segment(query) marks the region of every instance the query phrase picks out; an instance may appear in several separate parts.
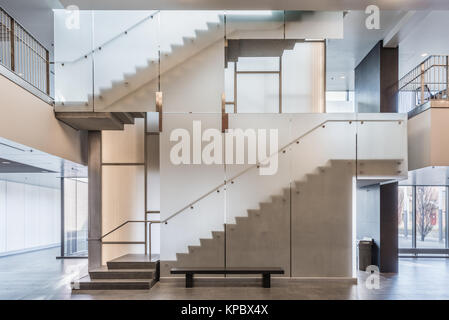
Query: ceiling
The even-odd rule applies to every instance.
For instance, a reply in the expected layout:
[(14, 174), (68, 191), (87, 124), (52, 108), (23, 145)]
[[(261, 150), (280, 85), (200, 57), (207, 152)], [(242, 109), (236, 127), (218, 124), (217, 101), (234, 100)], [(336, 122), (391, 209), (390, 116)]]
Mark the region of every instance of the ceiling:
[(8, 159), (0, 158), (0, 173), (48, 173), (52, 171), (45, 170), (41, 168), (21, 163), (14, 161)]
[(400, 181), (399, 185), (420, 185), (445, 186), (449, 185), (449, 167), (428, 167), (408, 172), (410, 173), (407, 180)]
[(449, 1), (445, 0), (246, 0), (244, 1), (238, 0), (135, 0), (59, 0), (64, 7), (71, 5), (77, 5), (80, 9), (115, 10), (149, 10), (153, 9), (180, 10), (282, 10), (364, 10), (369, 5), (377, 5), (383, 10), (402, 10), (445, 9), (449, 9)]
[(334, 91), (354, 90), (354, 69), (369, 52), (378, 41), (382, 40), (395, 24), (406, 12), (400, 11), (382, 11), (380, 15), (380, 30), (370, 30), (365, 27), (365, 21), (367, 16), (364, 11), (349, 11), (344, 18), (344, 39), (329, 39), (327, 45), (327, 63), (326, 67), (327, 79), (327, 90)]
[(63, 159), (11, 141), (0, 137), (0, 180), (5, 180), (30, 184), (50, 187), (54, 188), (59, 186), (60, 182), (60, 177), (78, 177), (82, 178), (87, 177), (87, 167)]

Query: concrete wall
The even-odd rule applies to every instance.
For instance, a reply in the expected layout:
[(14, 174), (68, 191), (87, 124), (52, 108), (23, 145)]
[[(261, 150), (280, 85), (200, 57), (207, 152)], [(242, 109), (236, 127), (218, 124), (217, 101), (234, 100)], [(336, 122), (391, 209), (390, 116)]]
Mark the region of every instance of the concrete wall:
[(73, 162), (81, 164), (86, 164), (86, 157), (84, 147), (84, 135), (79, 131), (75, 130), (59, 121), (54, 117), (53, 107), (39, 99), (35, 96), (4, 77), (0, 75), (0, 95), (2, 98), (2, 106), (0, 112), (0, 136), (7, 139)]

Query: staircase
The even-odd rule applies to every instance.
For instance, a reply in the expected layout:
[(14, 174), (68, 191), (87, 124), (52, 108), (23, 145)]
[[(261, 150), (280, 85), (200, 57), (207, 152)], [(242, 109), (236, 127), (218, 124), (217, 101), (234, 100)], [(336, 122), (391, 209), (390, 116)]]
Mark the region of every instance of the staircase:
[(79, 112), (55, 111), (55, 117), (69, 126), (78, 130), (124, 130), (124, 124), (134, 124), (136, 118), (145, 118), (145, 113), (141, 112), (91, 112), (87, 111)]
[(72, 282), (72, 290), (149, 290), (159, 279), (159, 262), (156, 258), (150, 259), (149, 255), (139, 254), (128, 254), (107, 262), (107, 267), (97, 269), (89, 271), (89, 276), (82, 278), (78, 281)]
[[(278, 267), (285, 269), (285, 277), (295, 276), (306, 277), (342, 277), (351, 272), (351, 265), (330, 262), (341, 257), (345, 257), (344, 261), (351, 261), (351, 251), (352, 239), (347, 238), (352, 232), (353, 178), (356, 172), (356, 162), (352, 160), (330, 160), (327, 164), (306, 175), (303, 179), (294, 181), (277, 195), (271, 196), (269, 201), (259, 202), (259, 208), (247, 210), (247, 216), (235, 216), (235, 223), (226, 223), (223, 231), (211, 231), (211, 238), (200, 239), (200, 245), (188, 245), (186, 253), (176, 253), (176, 261), (161, 261), (161, 277), (174, 277), (170, 273), (170, 268), (197, 267)], [(400, 161), (396, 160), (365, 160), (359, 162), (363, 169), (359, 168), (359, 172), (380, 175), (397, 175)], [(328, 225), (338, 225), (335, 231), (329, 230)]]
[[(215, 13), (203, 14), (198, 15), (196, 20), (189, 16), (190, 21), (170, 21), (179, 25), (176, 32), (168, 31), (174, 27), (164, 29), (162, 25), (160, 29), (168, 34), (161, 35), (160, 54), (160, 63), (159, 65), (158, 47), (153, 48), (146, 58), (135, 57), (133, 52), (129, 52), (129, 60), (120, 62), (111, 60), (111, 52), (107, 57), (97, 56), (96, 61), (97, 69), (94, 89), (95, 95), (86, 92), (86, 101), (67, 101), (56, 104), (56, 111), (77, 111), (85, 109), (95, 104), (95, 111), (123, 111), (123, 105), (136, 105), (135, 101), (147, 101), (142, 105), (148, 105), (147, 97), (154, 101), (154, 90), (149, 90), (145, 86), (157, 80), (158, 76), (170, 70), (199, 53), (209, 46), (223, 39), (223, 22), (221, 17)], [(176, 13), (165, 13), (161, 20), (176, 19), (178, 16), (169, 16)], [(147, 33), (143, 34), (140, 40), (150, 36), (147, 29)], [(115, 40), (117, 45), (121, 42), (120, 37)], [(114, 48), (107, 48), (103, 50), (113, 50)], [(115, 64), (112, 71), (111, 64)], [(147, 28), (156, 28), (151, 25)], [(76, 64), (69, 67), (75, 68)], [(155, 20), (149, 20), (151, 24)], [(136, 31), (131, 29), (130, 33)]]

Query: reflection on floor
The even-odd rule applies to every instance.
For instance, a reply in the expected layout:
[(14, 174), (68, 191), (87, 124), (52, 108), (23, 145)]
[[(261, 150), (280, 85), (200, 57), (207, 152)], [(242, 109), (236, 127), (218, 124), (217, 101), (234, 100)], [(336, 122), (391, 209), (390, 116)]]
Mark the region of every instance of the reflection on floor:
[(260, 280), (256, 279), (221, 280), (203, 279), (197, 280), (195, 288), (184, 288), (184, 279), (170, 280), (163, 280), (156, 284), (150, 291), (89, 291), (73, 294), (70, 289), (70, 282), (74, 279), (87, 273), (87, 260), (83, 259), (57, 260), (58, 249), (50, 249), (30, 253), (0, 258), (0, 299), (449, 299), (449, 259), (400, 259), (399, 274), (385, 274), (380, 276), (380, 290), (368, 290), (365, 285), (366, 273), (359, 272), (357, 285), (339, 281), (307, 280), (284, 280), (272, 279), (272, 289), (265, 289), (260, 287)]

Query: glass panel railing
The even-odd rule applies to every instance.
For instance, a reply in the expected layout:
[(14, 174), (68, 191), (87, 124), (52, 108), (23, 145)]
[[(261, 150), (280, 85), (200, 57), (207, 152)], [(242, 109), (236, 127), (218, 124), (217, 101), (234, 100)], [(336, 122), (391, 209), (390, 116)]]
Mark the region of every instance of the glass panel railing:
[(59, 10), (54, 10), (54, 57), (55, 87), (55, 103), (56, 107), (64, 107), (64, 110), (70, 111), (72, 109), (76, 111), (80, 110), (93, 111), (93, 101), (92, 96), (94, 63), (93, 52), (93, 11), (79, 11)]
[[(202, 133), (208, 129), (220, 127), (221, 114), (164, 114), (164, 129), (160, 136), (160, 217), (162, 222), (160, 227), (161, 239), (160, 249), (162, 274), (166, 273), (173, 264), (182, 261), (192, 266), (198, 266), (202, 264), (206, 266), (219, 266), (224, 264), (224, 254), (218, 254), (216, 250), (224, 250), (224, 232), (225, 212), (224, 172), (222, 164), (204, 164), (202, 151), (209, 143), (205, 141), (201, 141)], [(217, 141), (217, 157), (219, 157), (221, 141)], [(195, 247), (201, 245), (205, 251), (197, 251)], [(194, 260), (204, 255), (208, 258), (204, 260)]]
[(284, 11), (258, 10), (230, 10), (225, 12), (226, 18), (226, 35), (228, 39), (284, 39)]
[[(193, 265), (199, 266), (224, 264), (230, 267), (273, 265), (273, 260), (291, 276), (353, 276), (355, 247), (354, 218), (354, 189), (357, 176), (366, 183), (372, 184), (399, 178), (398, 159), (406, 159), (406, 150), (401, 146), (406, 132), (405, 115), (382, 115), (364, 114), (362, 120), (354, 114), (270, 114), (229, 114), (229, 129), (224, 135), (219, 133), (220, 115), (168, 114), (163, 116), (168, 125), (161, 136), (161, 259), (167, 271), (171, 267)], [(214, 128), (218, 131), (219, 149), (225, 151), (216, 158), (224, 160), (222, 164), (192, 164), (195, 152), (201, 151), (202, 157), (210, 145), (204, 142), (198, 144), (204, 130)], [(181, 157), (183, 148), (190, 150), (184, 164), (176, 165), (171, 157)], [(381, 149), (386, 137), (390, 137), (391, 146), (397, 150)], [(192, 129), (192, 120), (204, 122), (203, 127)], [(168, 141), (175, 129), (182, 129), (173, 137), (177, 144)], [(364, 165), (364, 173), (355, 170)], [(406, 171), (406, 161), (399, 164)]]
[(388, 180), (401, 178), (406, 179), (408, 174), (407, 127), (407, 118), (406, 114), (392, 114), (384, 113), (382, 114), (358, 114), (357, 131), (357, 176), (359, 180)]
[(176, 11), (166, 10), (160, 12), (160, 28), (159, 32), (160, 46), (160, 88), (163, 93), (163, 104), (164, 112), (221, 112), (221, 96), (224, 91), (223, 79), (224, 43), (224, 28), (222, 11)]
[[(291, 206), (290, 195), (291, 163), (292, 159), (288, 149), (279, 153), (278, 150), (289, 143), (291, 139), (291, 118), (285, 115), (262, 114), (235, 114), (229, 115), (229, 130), (226, 134), (226, 158), (232, 160), (225, 168), (227, 182), (226, 189), (226, 267), (282, 267), (289, 276), (290, 272), (290, 259), (287, 253), (290, 241), (290, 216)], [(239, 164), (239, 160), (243, 155), (245, 164)]]
[(158, 53), (159, 11), (94, 11), (94, 57), (95, 61), (94, 68), (94, 102), (96, 111), (154, 111), (155, 95), (157, 89), (158, 67)]

